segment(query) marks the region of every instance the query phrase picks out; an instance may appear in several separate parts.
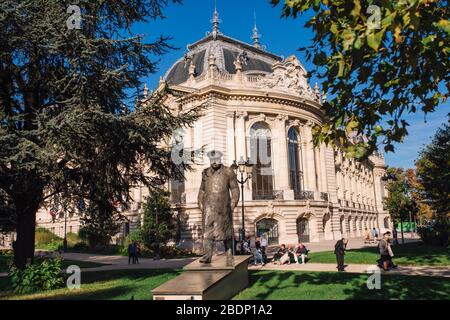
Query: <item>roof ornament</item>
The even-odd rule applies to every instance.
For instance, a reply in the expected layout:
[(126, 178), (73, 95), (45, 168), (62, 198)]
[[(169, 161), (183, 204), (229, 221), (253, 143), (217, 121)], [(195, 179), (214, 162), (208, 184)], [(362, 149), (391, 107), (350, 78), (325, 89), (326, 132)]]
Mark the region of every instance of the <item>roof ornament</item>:
[(217, 4), (215, 0), (215, 7), (213, 15), (213, 19), (210, 21), (212, 24), (212, 30), (211, 32), (207, 32), (207, 36), (212, 35), (214, 41), (215, 40), (216, 40), (218, 35), (220, 35), (222, 34), (219, 29), (219, 25), (222, 21), (219, 18), (219, 14), (217, 10)]
[(248, 60), (248, 54), (246, 50), (243, 50), (242, 52), (238, 54), (237, 59), (243, 64), (247, 64)]
[(256, 14), (254, 11), (254, 25), (252, 38), (253, 40), (253, 46), (256, 48), (261, 48), (259, 40), (261, 36), (258, 32), (256, 21)]
[(187, 52), (184, 56), (184, 68), (185, 68), (191, 64), (193, 59), (192, 60), (192, 56), (190, 54), (189, 56)]
[(147, 97), (148, 95), (148, 88), (146, 83), (144, 84), (143, 93), (144, 97)]

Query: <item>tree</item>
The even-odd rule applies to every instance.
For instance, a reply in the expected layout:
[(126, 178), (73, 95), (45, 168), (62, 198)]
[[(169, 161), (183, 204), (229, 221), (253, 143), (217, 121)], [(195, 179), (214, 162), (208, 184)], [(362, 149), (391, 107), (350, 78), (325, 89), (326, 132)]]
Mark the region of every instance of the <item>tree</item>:
[(403, 240), (403, 221), (408, 220), (410, 216), (414, 216), (417, 212), (417, 204), (411, 195), (412, 190), (407, 178), (406, 173), (400, 168), (391, 168), (393, 167), (387, 169), (387, 175), (388, 185), (387, 183), (388, 196), (383, 199), (384, 203), (391, 216), (392, 221), (396, 224), (395, 221), (400, 221), (401, 225), (402, 237)]
[(419, 182), (423, 185), (422, 196), (424, 200), (434, 211), (433, 219), (440, 225), (449, 226), (450, 210), (450, 132), (450, 126), (447, 124), (438, 129), (431, 143), (424, 148), (421, 152), (419, 158), (416, 162), (417, 173)]
[[(346, 150), (349, 157), (364, 158), (383, 144), (385, 152), (394, 151), (393, 143), (402, 141), (407, 132), (408, 123), (403, 119), (406, 114), (421, 111), (425, 113), (433, 112), (439, 104), (447, 99), (450, 89), (450, 8), (448, 0), (370, 0), (366, 1), (326, 0), (285, 0), (282, 10), (282, 16), (295, 18), (304, 13), (311, 13), (312, 17), (306, 22), (306, 27), (312, 29), (314, 36), (312, 45), (301, 49), (306, 51), (306, 58), (315, 64), (317, 77), (322, 81), (323, 90), (333, 98), (323, 104), (328, 121), (321, 127), (316, 126), (314, 130), (314, 140), (317, 144), (323, 141), (330, 144), (338, 143)], [(351, 137), (354, 132), (367, 136), (367, 141), (351, 142)], [(275, 7), (281, 0), (270, 0)]]
[(120, 228), (121, 216), (106, 200), (103, 204), (98, 204), (90, 206), (85, 215), (81, 219), (83, 232), (85, 233), (88, 243), (91, 248), (98, 248), (96, 247), (105, 248), (110, 242), (112, 237), (117, 234)]
[(100, 209), (91, 211), (104, 215), (118, 200), (121, 204), (130, 200), (129, 189), (138, 184), (143, 184), (149, 188), (159, 187), (170, 177), (180, 175), (170, 158), (170, 151), (161, 144), (161, 140), (169, 137), (175, 128), (189, 126), (197, 117), (197, 110), (175, 116), (165, 107), (155, 102), (143, 108), (141, 102), (146, 97), (138, 96), (141, 77), (156, 71), (156, 57), (171, 49), (167, 37), (162, 36), (150, 43), (131, 31), (133, 24), (163, 17), (163, 10), (169, 0), (93, 0), (78, 3), (82, 21), (80, 29), (73, 29), (69, 23), (74, 16), (66, 13), (71, 1), (47, 0), (24, 1), (14, 0), (3, 0), (0, 4), (0, 189), (5, 193), (14, 209), (17, 237), (14, 252), (14, 264), (21, 269), (25, 268), (26, 260), (34, 258), (34, 238), (36, 210), (56, 194), (63, 195), (66, 207), (76, 206), (81, 200)]
[(418, 210), (417, 214), (418, 218), (422, 221), (430, 221), (434, 214), (433, 209), (429, 205), (424, 198), (424, 188), (417, 176), (416, 170), (412, 169), (407, 169), (405, 173), (406, 178), (411, 190), (411, 196), (414, 201), (417, 205), (417, 210)]
[(176, 223), (170, 203), (168, 193), (161, 189), (155, 189), (149, 196), (144, 206), (144, 216), (142, 232), (145, 243), (146, 246), (150, 248), (154, 242), (165, 244), (170, 240), (174, 238), (176, 234)]

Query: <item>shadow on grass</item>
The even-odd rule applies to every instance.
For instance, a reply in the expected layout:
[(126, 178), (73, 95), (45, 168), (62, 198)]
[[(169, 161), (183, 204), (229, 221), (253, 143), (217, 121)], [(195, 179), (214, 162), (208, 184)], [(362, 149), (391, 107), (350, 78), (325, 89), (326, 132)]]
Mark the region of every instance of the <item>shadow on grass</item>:
[(109, 300), (113, 299), (128, 300), (132, 298), (139, 299), (152, 299), (151, 290), (162, 283), (180, 274), (180, 270), (159, 269), (157, 270), (124, 270), (104, 271), (88, 272), (82, 273), (81, 278), (82, 287), (80, 291), (76, 290), (60, 289), (49, 291), (40, 292), (34, 295), (15, 295), (11, 293), (6, 293), (2, 298), (17, 299), (15, 300), (26, 299), (55, 300)]
[[(450, 249), (447, 247), (426, 245), (420, 242), (415, 243), (410, 243), (394, 245), (392, 247), (394, 254), (395, 254), (394, 259), (400, 264), (423, 264), (433, 265), (445, 263), (450, 263)], [(364, 253), (372, 253), (378, 256), (379, 252), (377, 247), (367, 247), (363, 248), (349, 250), (349, 252)]]
[(450, 299), (450, 279), (429, 277), (386, 275), (381, 277), (381, 289), (368, 290), (367, 285), (368, 274), (335, 273), (329, 272), (303, 272), (281, 271), (252, 271), (250, 275), (250, 282), (249, 287), (236, 297), (238, 298), (263, 300), (268, 299), (317, 299), (321, 300), (336, 299), (354, 299), (358, 300), (375, 299), (399, 299), (403, 300), (430, 299)]

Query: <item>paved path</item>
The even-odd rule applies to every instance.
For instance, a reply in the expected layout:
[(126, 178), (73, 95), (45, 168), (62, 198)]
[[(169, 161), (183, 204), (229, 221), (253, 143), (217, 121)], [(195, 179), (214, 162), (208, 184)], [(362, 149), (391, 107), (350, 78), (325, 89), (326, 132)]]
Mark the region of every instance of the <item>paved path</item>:
[[(304, 243), (307, 248), (312, 252), (333, 251), (336, 240), (322, 240), (319, 242), (314, 242)], [(356, 238), (350, 238), (346, 249), (356, 249), (368, 247), (377, 247), (378, 242), (369, 243), (365, 243), (362, 237)], [(407, 235), (405, 232), (405, 244), (413, 242), (417, 242), (421, 239), (415, 236), (411, 239), (409, 232)], [(274, 253), (279, 246), (270, 246), (268, 253)], [(400, 243), (402, 238), (399, 238)], [(295, 245), (294, 243), (289, 245)]]
[(105, 271), (109, 270), (132, 269), (160, 269), (164, 268), (175, 269), (183, 267), (196, 259), (195, 257), (191, 258), (166, 259), (156, 260), (145, 258), (139, 258), (139, 264), (128, 264), (128, 257), (112, 255), (102, 255), (78, 253), (63, 253), (62, 257), (67, 260), (84, 261), (106, 264), (105, 266), (86, 268), (81, 269), (84, 271)]
[[(397, 268), (386, 272), (381, 270), (382, 274), (391, 275), (427, 276), (450, 277), (450, 267), (422, 266), (398, 266)], [(337, 268), (335, 264), (315, 263), (298, 264), (294, 263), (287, 265), (277, 265), (270, 263), (263, 266), (249, 266), (249, 270), (275, 270), (294, 271), (333, 272), (337, 272)], [(375, 265), (361, 264), (346, 265), (345, 272), (350, 273), (367, 273), (368, 269), (374, 270), (378, 269)]]

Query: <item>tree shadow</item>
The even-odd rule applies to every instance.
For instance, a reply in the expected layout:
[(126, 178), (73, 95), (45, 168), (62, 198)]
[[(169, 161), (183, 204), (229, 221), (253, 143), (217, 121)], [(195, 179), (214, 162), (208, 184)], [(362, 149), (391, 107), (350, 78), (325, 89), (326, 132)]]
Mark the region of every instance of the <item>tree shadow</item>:
[[(429, 265), (437, 265), (445, 263), (445, 261), (449, 261), (450, 253), (450, 248), (448, 247), (431, 245), (427, 245), (421, 242), (413, 242), (415, 243), (396, 244), (392, 246), (394, 254), (394, 260), (398, 261), (398, 263), (404, 265), (408, 264), (412, 265), (416, 264)], [(364, 248), (351, 249), (346, 252), (350, 253), (370, 253), (378, 255), (379, 252), (377, 247), (362, 247)]]
[[(259, 291), (251, 298), (256, 300), (275, 299), (308, 299), (307, 290), (315, 291), (315, 287), (317, 287), (317, 292), (328, 289), (336, 291), (336, 296), (321, 298), (324, 299), (375, 300), (384, 299), (382, 300), (395, 299), (407, 300), (428, 299), (450, 299), (450, 279), (444, 278), (412, 276), (386, 275), (382, 275), (381, 282), (381, 288), (370, 290), (367, 285), (367, 280), (370, 275), (364, 274), (321, 272), (270, 271), (250, 271), (250, 277), (249, 288)], [(287, 298), (283, 297), (283, 291), (288, 289), (299, 289), (296, 294)], [(335, 285), (335, 289), (322, 287)]]

